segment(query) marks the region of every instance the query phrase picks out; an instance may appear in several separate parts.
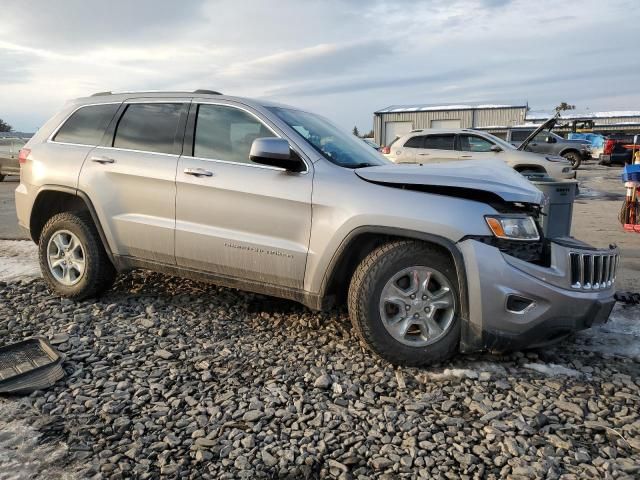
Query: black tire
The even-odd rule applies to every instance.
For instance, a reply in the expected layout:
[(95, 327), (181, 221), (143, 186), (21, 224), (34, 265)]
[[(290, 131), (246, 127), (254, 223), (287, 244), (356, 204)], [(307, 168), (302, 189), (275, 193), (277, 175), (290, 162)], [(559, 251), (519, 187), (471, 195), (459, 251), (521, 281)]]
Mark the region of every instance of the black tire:
[[(446, 361), (457, 353), (460, 341), (459, 290), (455, 268), (447, 255), (423, 242), (407, 240), (401, 240), (385, 244), (370, 253), (358, 266), (351, 280), (348, 296), (348, 308), (352, 324), (362, 343), (377, 355), (396, 365), (421, 366)], [(445, 276), (452, 288), (455, 307), (455, 314), (451, 325), (441, 338), (434, 343), (423, 347), (408, 346), (395, 339), (385, 328), (380, 314), (379, 303), (383, 288), (387, 281), (403, 269), (412, 266), (424, 266), (438, 270)]]
[(4, 181), (5, 177), (5, 176), (4, 174), (0, 174), (0, 182)]
[(571, 162), (571, 166), (573, 170), (577, 170), (580, 167), (582, 159), (581, 155), (577, 152), (573, 151), (568, 151), (570, 152), (567, 152), (562, 155), (563, 157)]
[[(76, 300), (81, 300), (96, 296), (111, 287), (116, 277), (116, 270), (107, 255), (91, 216), (88, 212), (65, 212), (53, 216), (45, 225), (39, 238), (39, 259), (41, 271), (44, 279), (52, 291), (64, 297)], [(47, 250), (51, 237), (62, 229), (71, 232), (78, 237), (84, 251), (85, 259), (85, 269), (81, 279), (73, 285), (67, 286), (56, 279), (50, 270), (47, 255)]]

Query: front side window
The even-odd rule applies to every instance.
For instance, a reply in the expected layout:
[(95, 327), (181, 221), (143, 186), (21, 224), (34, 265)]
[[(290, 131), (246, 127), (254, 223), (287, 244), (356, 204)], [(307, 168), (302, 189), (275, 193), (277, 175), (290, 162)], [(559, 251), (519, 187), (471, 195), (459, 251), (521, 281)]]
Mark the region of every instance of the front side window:
[(429, 149), (450, 150), (454, 149), (454, 134), (444, 134), (442, 135), (429, 135), (425, 137), (424, 148)]
[(469, 135), (460, 135), (460, 150), (470, 152), (490, 152), (492, 147), (494, 144), (483, 138), (477, 136)]
[(170, 154), (174, 152), (174, 142), (183, 104), (177, 103), (151, 103), (149, 104), (130, 104), (119, 121), (114, 138), (113, 147), (127, 149)]
[(249, 156), (253, 141), (258, 138), (274, 137), (273, 133), (261, 122), (255, 117), (247, 112), (233, 107), (203, 104), (199, 105), (196, 122), (193, 155), (196, 157), (242, 163), (252, 163)]
[(75, 111), (58, 131), (52, 140), (56, 142), (88, 145), (96, 145), (100, 144), (104, 133), (120, 105), (118, 104), (105, 104), (101, 105), (93, 105), (82, 107)]
[(311, 113), (293, 109), (277, 107), (267, 107), (270, 111), (274, 113), (290, 127), (294, 130), (316, 151), (329, 161), (339, 166), (347, 168), (359, 168), (369, 166), (382, 165), (390, 163), (384, 157), (375, 150), (369, 147), (352, 134), (337, 127), (323, 117)]
[(409, 138), (405, 144), (404, 145), (405, 148), (422, 148), (423, 144), (423, 141), (424, 137), (422, 136), (416, 136)]

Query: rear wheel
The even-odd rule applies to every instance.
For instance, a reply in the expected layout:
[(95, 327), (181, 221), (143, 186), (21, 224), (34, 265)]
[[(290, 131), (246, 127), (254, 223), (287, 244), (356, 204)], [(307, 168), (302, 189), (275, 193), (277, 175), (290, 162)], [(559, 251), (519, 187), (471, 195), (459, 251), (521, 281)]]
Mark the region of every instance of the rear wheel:
[(563, 157), (571, 162), (572, 169), (576, 170), (580, 167), (582, 159), (581, 155), (577, 152), (573, 151), (568, 151), (570, 152), (567, 152), (562, 155)]
[(97, 295), (111, 286), (116, 276), (116, 272), (107, 255), (100, 240), (99, 235), (88, 212), (64, 212), (54, 216), (47, 222), (42, 231), (39, 242), (39, 258), (42, 274), (50, 289), (65, 297), (80, 300)]
[(445, 361), (457, 352), (460, 337), (459, 298), (455, 269), (447, 255), (428, 245), (417, 241), (398, 241), (383, 245), (367, 256), (357, 268), (350, 285), (348, 306), (352, 323), (362, 342), (376, 354), (395, 364), (415, 366)]

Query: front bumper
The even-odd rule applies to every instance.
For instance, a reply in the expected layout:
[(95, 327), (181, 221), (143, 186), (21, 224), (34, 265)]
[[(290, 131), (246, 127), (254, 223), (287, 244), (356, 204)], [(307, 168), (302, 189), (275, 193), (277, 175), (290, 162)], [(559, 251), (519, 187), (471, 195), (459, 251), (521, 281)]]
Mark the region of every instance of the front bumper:
[[(493, 246), (469, 239), (458, 244), (465, 261), (469, 310), (468, 321), (462, 326), (461, 351), (492, 350), (504, 351), (544, 345), (561, 339), (573, 332), (606, 322), (615, 302), (614, 295), (615, 270), (618, 257), (617, 249), (597, 250), (570, 239), (553, 241), (551, 245), (551, 260), (549, 268), (533, 264), (503, 253)], [(580, 260), (586, 268), (578, 269), (576, 258)], [(591, 264), (584, 259), (593, 259)]]

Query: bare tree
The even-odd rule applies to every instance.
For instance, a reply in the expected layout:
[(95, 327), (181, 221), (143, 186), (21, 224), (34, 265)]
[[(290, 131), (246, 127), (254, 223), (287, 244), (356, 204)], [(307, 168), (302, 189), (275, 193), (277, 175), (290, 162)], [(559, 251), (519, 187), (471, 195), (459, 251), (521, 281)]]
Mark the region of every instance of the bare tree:
[(13, 127), (7, 123), (0, 119), (0, 132), (11, 132), (13, 129)]
[(360, 136), (359, 131), (357, 127), (358, 126), (354, 126), (352, 131), (353, 135), (360, 137), (358, 136)]
[(562, 111), (573, 110), (575, 109), (575, 105), (568, 104), (567, 102), (562, 102), (557, 106), (555, 107), (555, 111), (558, 112)]

